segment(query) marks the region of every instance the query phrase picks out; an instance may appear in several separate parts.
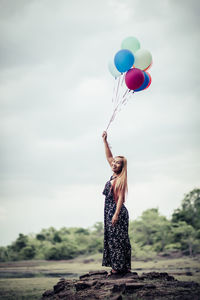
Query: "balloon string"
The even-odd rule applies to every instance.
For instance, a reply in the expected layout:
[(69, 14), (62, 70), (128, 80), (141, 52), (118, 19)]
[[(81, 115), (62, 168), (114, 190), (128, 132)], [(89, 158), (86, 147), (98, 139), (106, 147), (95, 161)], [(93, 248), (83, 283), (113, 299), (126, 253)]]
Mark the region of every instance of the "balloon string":
[[(124, 100), (127, 98), (123, 99), (123, 97), (121, 100), (117, 105), (114, 110), (112, 120), (113, 121), (117, 113), (121, 110), (121, 105), (122, 107)], [(128, 92), (128, 89), (127, 90)]]
[(120, 77), (119, 77), (121, 82), (122, 83), (118, 85), (117, 94), (116, 98), (115, 105), (118, 105), (119, 101), (120, 101), (122, 88), (120, 87), (122, 87), (123, 79), (125, 75), (123, 75), (123, 72)]
[[(115, 113), (116, 116), (116, 113), (121, 111), (123, 104), (125, 106), (132, 95), (133, 94), (130, 94), (128, 95), (123, 99), (122, 100), (119, 104)], [(130, 93), (131, 90), (128, 89), (126, 92)], [(134, 91), (133, 92), (134, 94)]]
[[(122, 98), (121, 101), (118, 106), (118, 107), (122, 108), (121, 107), (125, 102), (127, 98), (129, 95), (126, 94), (130, 92), (130, 91), (131, 90), (127, 89)], [(120, 110), (121, 110), (121, 109), (120, 108)]]
[(126, 95), (128, 91), (129, 91), (131, 90), (127, 89), (124, 94), (122, 98), (124, 98)]
[(115, 95), (113, 99), (114, 105), (114, 109), (111, 117), (107, 127), (106, 130), (107, 131), (112, 121), (114, 120), (117, 107), (118, 98), (120, 81), (121, 81), (121, 76), (120, 76), (116, 79), (118, 79), (117, 87)]
[[(114, 100), (114, 107), (112, 115), (107, 126), (106, 131), (107, 131), (110, 126), (110, 125), (114, 120), (117, 114), (117, 113), (121, 111), (123, 105), (125, 106), (130, 98), (134, 93), (134, 89), (131, 93), (131, 90), (129, 89), (127, 89), (124, 93), (122, 97), (120, 97), (119, 88), (120, 82), (121, 80), (120, 75), (117, 85), (116, 96)], [(123, 82), (123, 77), (122, 80)]]
[(119, 78), (116, 92), (115, 102), (116, 102), (118, 95), (119, 87), (121, 77), (120, 79), (120, 77), (122, 76), (118, 77)]
[[(114, 97), (115, 87), (115, 82), (114, 84), (112, 97), (112, 103), (114, 101)], [(116, 81), (116, 78), (115, 79)]]
[(117, 78), (115, 76), (115, 81), (113, 91), (112, 102), (114, 102), (115, 91), (116, 89), (116, 84)]
[[(107, 127), (106, 130), (107, 131), (111, 123), (112, 122), (113, 122), (115, 118), (117, 113), (120, 111), (121, 111), (121, 109), (124, 103), (125, 106), (132, 95), (131, 94), (129, 95), (119, 103), (118, 104), (115, 108), (109, 122)], [(129, 91), (130, 93), (130, 90)], [(134, 91), (133, 92), (134, 94)]]
[(114, 119), (115, 115), (114, 117), (115, 111), (116, 110), (114, 110), (109, 122), (107, 126), (106, 131), (107, 131), (111, 123)]
[(123, 83), (125, 78), (125, 73), (121, 76), (123, 76), (122, 78), (121, 87)]

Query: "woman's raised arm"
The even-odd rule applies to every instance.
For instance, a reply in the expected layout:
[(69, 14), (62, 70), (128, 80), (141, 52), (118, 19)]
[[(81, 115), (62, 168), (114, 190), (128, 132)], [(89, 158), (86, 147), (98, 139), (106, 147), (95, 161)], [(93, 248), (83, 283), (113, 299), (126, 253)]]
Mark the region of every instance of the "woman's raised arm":
[(106, 157), (108, 161), (108, 162), (110, 165), (111, 166), (113, 160), (113, 156), (108, 144), (107, 139), (107, 133), (105, 130), (102, 135), (103, 140), (105, 148), (105, 151)]

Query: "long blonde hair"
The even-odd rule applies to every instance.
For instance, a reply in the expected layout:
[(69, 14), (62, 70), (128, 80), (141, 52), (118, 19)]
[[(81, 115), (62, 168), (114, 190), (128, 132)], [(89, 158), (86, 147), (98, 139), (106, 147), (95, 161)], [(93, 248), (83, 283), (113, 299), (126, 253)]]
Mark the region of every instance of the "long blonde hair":
[(125, 202), (125, 199), (128, 192), (127, 175), (127, 161), (125, 157), (123, 156), (115, 156), (122, 159), (122, 169), (119, 175), (114, 181), (113, 185), (114, 197), (116, 203), (117, 203), (119, 195), (122, 191), (123, 198), (123, 202)]

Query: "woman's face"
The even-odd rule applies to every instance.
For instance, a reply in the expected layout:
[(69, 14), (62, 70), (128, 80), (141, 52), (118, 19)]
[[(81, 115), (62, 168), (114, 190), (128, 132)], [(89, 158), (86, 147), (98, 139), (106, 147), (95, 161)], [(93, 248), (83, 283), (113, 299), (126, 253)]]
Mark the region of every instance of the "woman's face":
[(113, 172), (118, 174), (119, 173), (122, 171), (123, 160), (121, 158), (117, 157), (115, 157), (112, 162), (112, 170)]

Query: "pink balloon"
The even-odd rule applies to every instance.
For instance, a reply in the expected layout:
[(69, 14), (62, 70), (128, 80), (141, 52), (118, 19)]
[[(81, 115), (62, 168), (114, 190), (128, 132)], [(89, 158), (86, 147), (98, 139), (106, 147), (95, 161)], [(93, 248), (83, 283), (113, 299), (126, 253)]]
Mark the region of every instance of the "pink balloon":
[(129, 70), (128, 70), (125, 76), (125, 82), (127, 86), (130, 90), (134, 90), (139, 88), (143, 83), (145, 78), (143, 71), (137, 68), (133, 68)]

